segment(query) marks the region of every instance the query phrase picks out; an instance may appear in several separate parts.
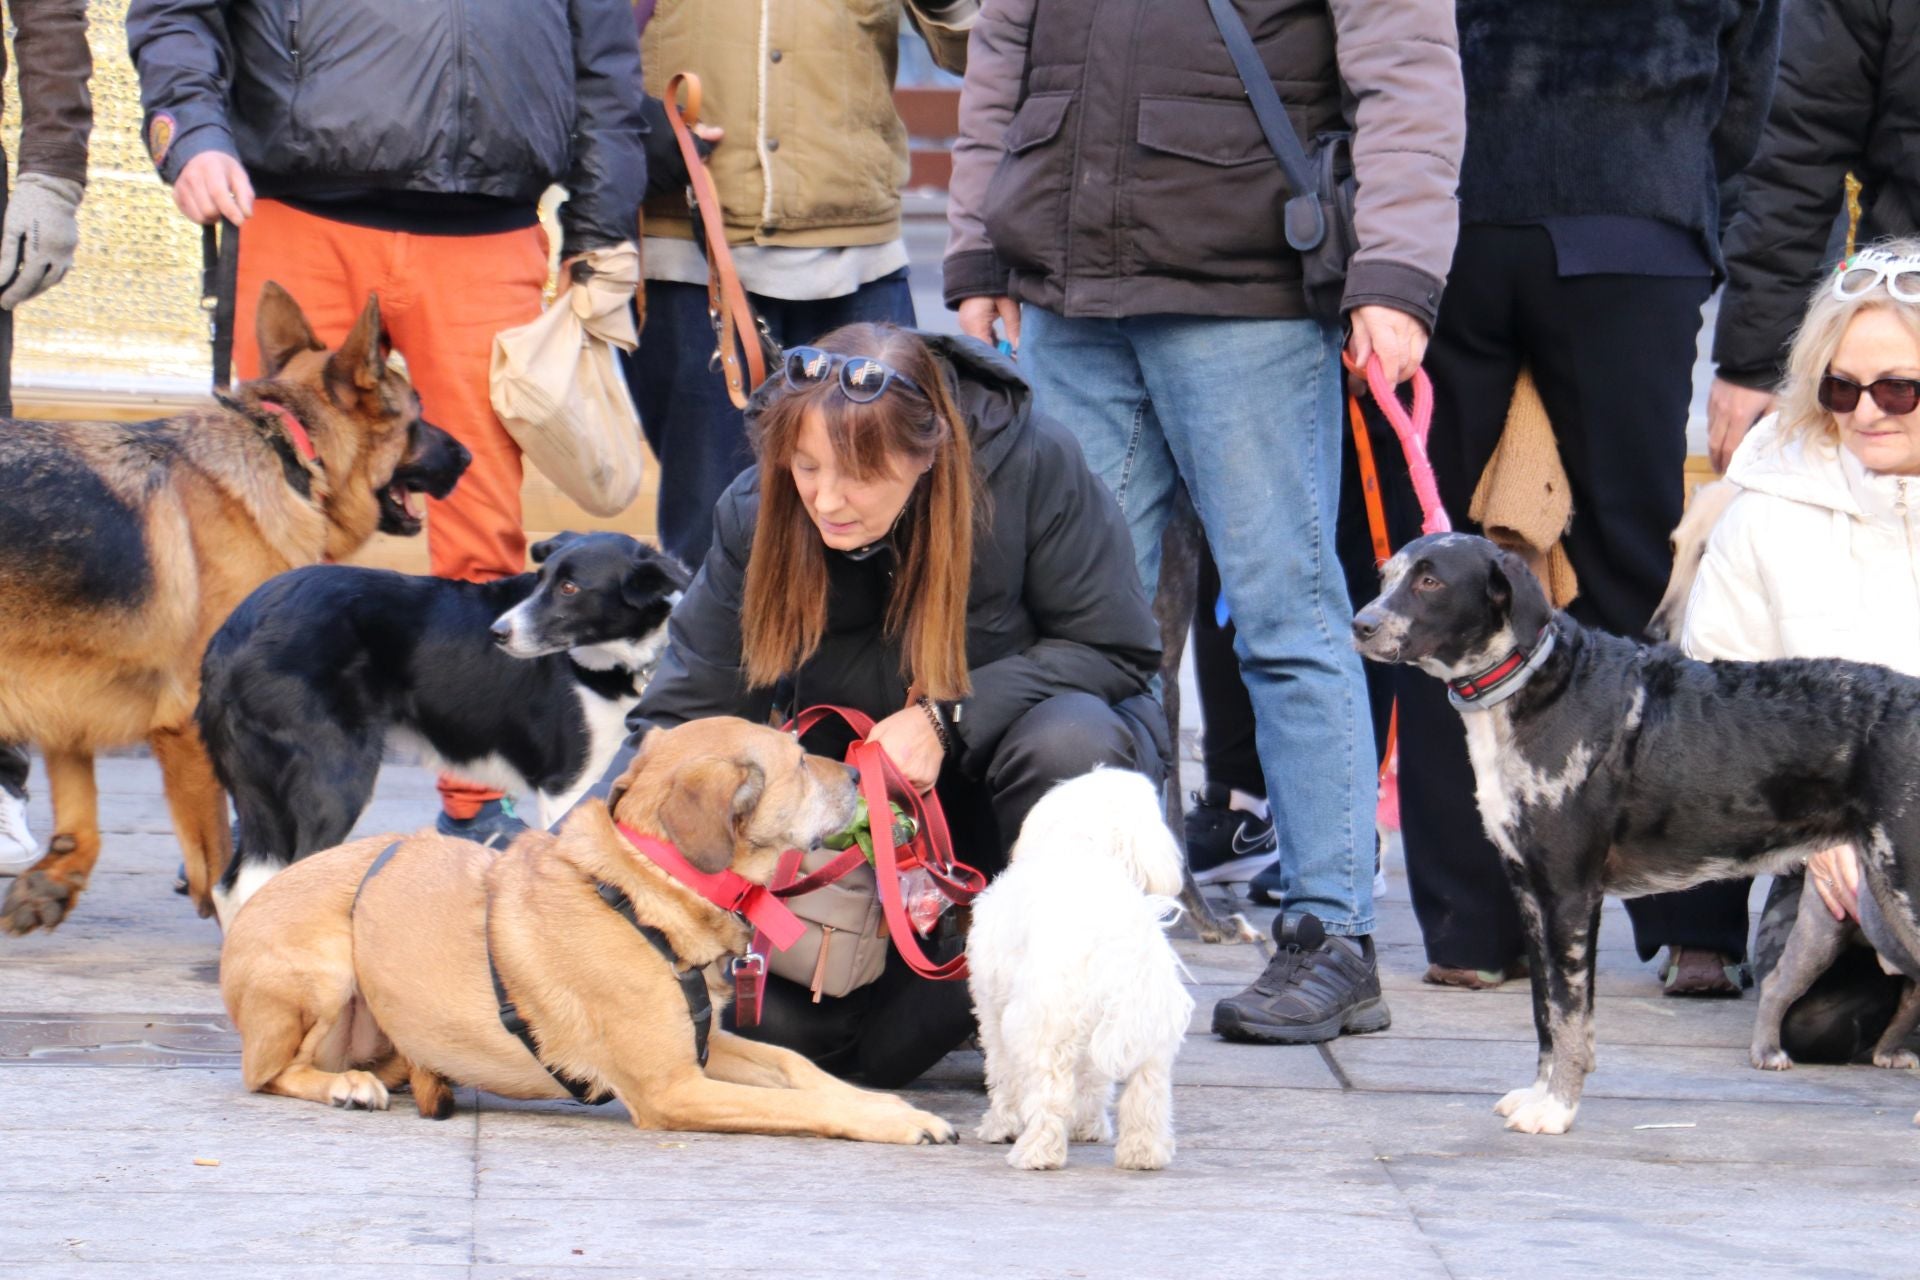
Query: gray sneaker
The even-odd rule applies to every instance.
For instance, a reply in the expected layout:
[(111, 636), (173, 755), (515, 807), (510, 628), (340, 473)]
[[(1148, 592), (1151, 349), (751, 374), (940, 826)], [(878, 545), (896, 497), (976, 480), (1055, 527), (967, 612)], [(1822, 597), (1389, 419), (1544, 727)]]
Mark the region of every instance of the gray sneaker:
[(1390, 1026), (1390, 1013), (1380, 988), (1375, 949), (1370, 936), (1358, 940), (1361, 950), (1357, 955), (1345, 940), (1329, 939), (1316, 916), (1304, 914), (1275, 918), (1274, 935), (1279, 948), (1263, 974), (1247, 990), (1218, 1002), (1213, 1015), (1213, 1032), (1231, 1040), (1292, 1044), (1319, 1043), (1341, 1035), (1380, 1031)]

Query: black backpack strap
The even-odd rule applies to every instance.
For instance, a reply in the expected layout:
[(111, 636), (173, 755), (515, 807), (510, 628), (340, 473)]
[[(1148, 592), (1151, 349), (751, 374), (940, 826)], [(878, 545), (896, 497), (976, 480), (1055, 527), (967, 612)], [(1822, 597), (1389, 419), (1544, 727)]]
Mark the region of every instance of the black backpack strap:
[(1283, 170), (1293, 194), (1285, 205), (1284, 226), (1288, 244), (1303, 253), (1319, 245), (1326, 233), (1312, 165), (1283, 108), (1271, 78), (1231, 0), (1208, 0), (1209, 8), (1234, 63), (1260, 127)]

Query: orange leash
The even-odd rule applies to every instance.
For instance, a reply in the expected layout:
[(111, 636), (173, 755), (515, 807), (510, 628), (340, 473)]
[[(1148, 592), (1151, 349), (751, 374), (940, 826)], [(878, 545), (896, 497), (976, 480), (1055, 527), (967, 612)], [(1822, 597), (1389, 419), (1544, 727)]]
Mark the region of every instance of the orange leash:
[[(1383, 564), (1392, 556), (1392, 549), (1387, 527), (1377, 465), (1371, 444), (1369, 432), (1357, 397), (1348, 396), (1350, 428), (1355, 445), (1369, 530), (1377, 562)], [(1386, 744), (1379, 772), (1383, 781), (1392, 767), (1397, 746), (1398, 699), (1391, 708)]]

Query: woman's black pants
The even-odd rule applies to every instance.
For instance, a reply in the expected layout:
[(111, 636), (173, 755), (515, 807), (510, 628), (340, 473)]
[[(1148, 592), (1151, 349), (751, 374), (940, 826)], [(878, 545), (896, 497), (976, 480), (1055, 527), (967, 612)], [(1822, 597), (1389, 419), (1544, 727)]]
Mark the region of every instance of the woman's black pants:
[[(1102, 765), (1135, 770), (1161, 782), (1170, 754), (1164, 741), (1164, 718), (1157, 700), (1143, 694), (1113, 706), (1089, 693), (1059, 693), (1035, 705), (1009, 727), (978, 777), (951, 761), (936, 785), (958, 856), (990, 877), (1004, 867), (1008, 852), (1033, 804), (1052, 786)], [(805, 985), (769, 977), (760, 1024), (740, 1034), (796, 1050), (836, 1074), (879, 1087), (896, 1087), (916, 1079), (974, 1032), (975, 1024), (965, 981), (929, 981), (914, 974), (894, 950), (880, 979), (843, 997), (813, 1001)], [(937, 962), (959, 952), (964, 945), (949, 913), (925, 949)], [(725, 1025), (734, 1030), (730, 1008)]]

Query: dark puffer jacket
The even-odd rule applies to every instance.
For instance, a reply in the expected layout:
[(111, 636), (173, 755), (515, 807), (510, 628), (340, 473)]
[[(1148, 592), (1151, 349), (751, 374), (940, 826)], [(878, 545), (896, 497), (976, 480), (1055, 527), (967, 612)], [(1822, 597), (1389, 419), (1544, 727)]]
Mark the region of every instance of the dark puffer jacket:
[(633, 239), (645, 178), (638, 49), (633, 12), (625, 0), (410, 0), (134, 0), (127, 19), (129, 49), (140, 74), (148, 144), (163, 179), (171, 183), (189, 159), (209, 149), (237, 155), (264, 196), (369, 190), (477, 195), (533, 202), (550, 183), (562, 182), (572, 194), (560, 215), (569, 252)]
[[(1030, 392), (1011, 364), (972, 339), (925, 336), (953, 375), (991, 509), (976, 537), (968, 607), (967, 648), (973, 691), (958, 720), (965, 767), (978, 777), (1007, 729), (1022, 713), (1055, 694), (1084, 690), (1113, 704), (1147, 692), (1160, 658), (1159, 631), (1134, 568), (1131, 538), (1114, 498), (1088, 468), (1071, 433), (1030, 409)], [(707, 715), (730, 714), (764, 722), (775, 702), (773, 689), (747, 690), (741, 668), (741, 606), (746, 565), (758, 515), (758, 467), (740, 476), (715, 507), (715, 544), (671, 621), (669, 647), (636, 713), (663, 728)], [(849, 705), (883, 717), (906, 704), (899, 645), (881, 634), (895, 566), (888, 550), (861, 561), (829, 551), (829, 605), (821, 648), (792, 678), (797, 703)]]
[(1884, 236), (1920, 234), (1920, 0), (1794, 0), (1788, 7), (1778, 82), (1759, 153), (1745, 175), (1740, 207), (1725, 239), (1729, 279), (1719, 310), (1713, 352), (1721, 377), (1753, 388), (1771, 388), (1784, 372), (1785, 351), (1826, 262), (1828, 239), (1844, 198), (1844, 177), (1850, 171), (1862, 182), (1859, 244)]

